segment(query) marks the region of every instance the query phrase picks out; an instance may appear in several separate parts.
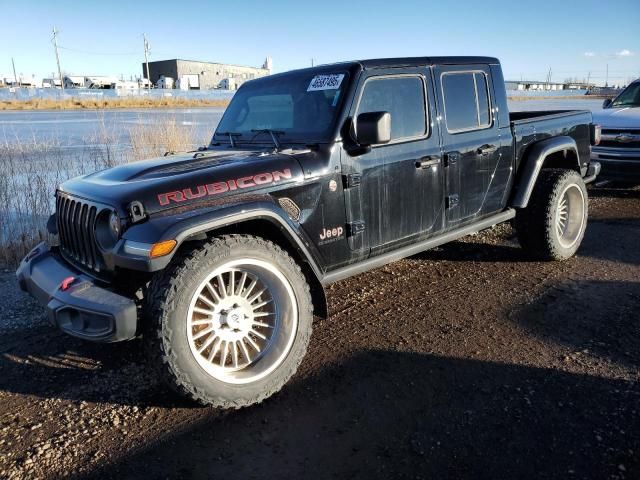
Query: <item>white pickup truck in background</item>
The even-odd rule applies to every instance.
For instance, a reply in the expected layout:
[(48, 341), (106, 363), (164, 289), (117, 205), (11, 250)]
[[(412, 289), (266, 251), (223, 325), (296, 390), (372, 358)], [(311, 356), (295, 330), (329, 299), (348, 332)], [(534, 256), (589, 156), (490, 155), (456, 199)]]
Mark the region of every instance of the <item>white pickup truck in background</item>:
[(601, 144), (592, 147), (592, 160), (600, 162), (602, 167), (600, 178), (632, 183), (640, 183), (640, 79), (633, 82), (614, 99), (608, 99), (604, 101), (603, 110), (593, 112), (593, 121), (602, 127)]

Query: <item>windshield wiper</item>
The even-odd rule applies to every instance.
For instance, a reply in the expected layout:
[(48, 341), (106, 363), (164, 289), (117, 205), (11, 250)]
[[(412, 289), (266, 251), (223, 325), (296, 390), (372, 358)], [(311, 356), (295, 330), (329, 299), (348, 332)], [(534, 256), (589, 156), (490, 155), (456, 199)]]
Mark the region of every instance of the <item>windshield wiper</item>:
[(279, 131), (270, 129), (252, 129), (251, 131), (256, 134), (254, 137), (261, 133), (267, 133), (270, 135), (273, 142), (276, 148), (276, 151), (281, 149), (281, 145), (277, 135), (283, 135), (284, 133), (283, 131)]
[(230, 142), (231, 148), (235, 148), (236, 146), (235, 142), (234, 137), (239, 137), (243, 135), (241, 133), (233, 132), (219, 132), (218, 135), (228, 136)]

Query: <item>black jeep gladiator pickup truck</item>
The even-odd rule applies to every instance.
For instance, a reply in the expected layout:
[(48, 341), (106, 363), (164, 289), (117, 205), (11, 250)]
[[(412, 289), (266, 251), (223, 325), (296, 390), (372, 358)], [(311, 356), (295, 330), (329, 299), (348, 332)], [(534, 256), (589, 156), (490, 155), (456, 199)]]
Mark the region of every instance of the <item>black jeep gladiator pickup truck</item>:
[(280, 389), (295, 372), (307, 349), (313, 316), (328, 316), (323, 286), (506, 221), (514, 223), (522, 247), (535, 259), (562, 260), (573, 256), (581, 243), (587, 223), (587, 192), (584, 185), (597, 177), (600, 164), (590, 161), (591, 145), (597, 144), (599, 132), (587, 111), (509, 113), (500, 62), (492, 57), (427, 57), (356, 61), (287, 72), (247, 82), (234, 95), (207, 148), (119, 166), (64, 182), (56, 193), (56, 209), (47, 229), (59, 239), (59, 246), (38, 245), (23, 260), (17, 272), (20, 285), (46, 307), (51, 322), (68, 334), (94, 341), (111, 342), (142, 337), (159, 375), (177, 390), (202, 403), (225, 407), (239, 407), (259, 402)]

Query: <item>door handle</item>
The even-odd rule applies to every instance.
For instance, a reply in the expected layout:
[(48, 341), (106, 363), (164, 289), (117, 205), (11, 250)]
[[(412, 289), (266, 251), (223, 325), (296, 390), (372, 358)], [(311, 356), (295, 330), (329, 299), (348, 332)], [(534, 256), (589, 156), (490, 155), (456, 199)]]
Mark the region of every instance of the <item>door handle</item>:
[(440, 164), (441, 160), (441, 156), (432, 155), (434, 156), (426, 156), (421, 158), (415, 162), (415, 167), (418, 169), (427, 169), (433, 166)]
[(480, 155), (487, 155), (496, 152), (498, 147), (494, 145), (486, 144), (484, 145), (483, 145), (477, 149), (477, 154)]

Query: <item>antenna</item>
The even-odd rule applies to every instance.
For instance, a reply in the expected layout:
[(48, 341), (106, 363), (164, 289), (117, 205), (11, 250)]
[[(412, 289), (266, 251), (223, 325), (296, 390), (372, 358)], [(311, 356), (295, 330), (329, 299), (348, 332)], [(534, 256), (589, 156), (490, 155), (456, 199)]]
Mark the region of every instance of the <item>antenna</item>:
[[(61, 87), (64, 92), (64, 88), (65, 90), (64, 81), (61, 72), (60, 62), (59, 57), (57, 41), (57, 36), (58, 32), (54, 25), (53, 30), (53, 36), (52, 40), (54, 47), (59, 76), (61, 84)], [(54, 81), (54, 88), (55, 86), (55, 79)]]
[(144, 44), (144, 53), (145, 57), (146, 71), (148, 83), (147, 88), (150, 89), (151, 87), (151, 81), (149, 71), (149, 63), (148, 59), (149, 49), (149, 44), (146, 37), (146, 34), (143, 34)]

